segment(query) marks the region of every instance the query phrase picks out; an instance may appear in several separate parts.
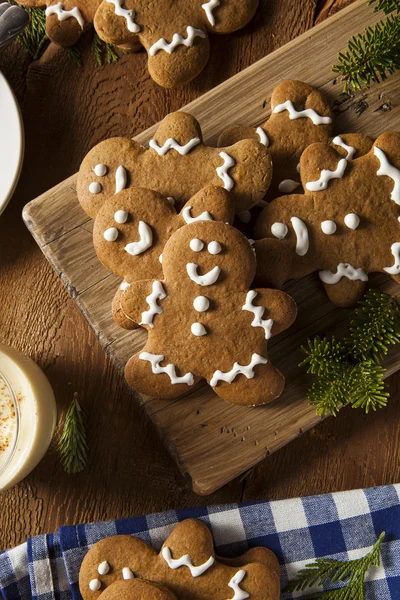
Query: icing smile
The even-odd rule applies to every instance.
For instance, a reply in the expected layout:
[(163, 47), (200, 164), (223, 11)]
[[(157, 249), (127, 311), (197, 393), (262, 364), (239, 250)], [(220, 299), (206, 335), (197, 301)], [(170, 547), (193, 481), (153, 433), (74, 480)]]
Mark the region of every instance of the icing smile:
[(140, 238), (139, 242), (134, 242), (128, 243), (125, 247), (126, 252), (133, 256), (140, 254), (152, 246), (152, 242), (153, 238), (151, 229), (144, 221), (139, 221), (138, 230)]
[(212, 285), (217, 282), (221, 271), (220, 267), (216, 266), (208, 272), (203, 275), (199, 275), (197, 271), (199, 266), (194, 263), (188, 263), (186, 266), (188, 275), (192, 281), (199, 285), (204, 286), (208, 286)]

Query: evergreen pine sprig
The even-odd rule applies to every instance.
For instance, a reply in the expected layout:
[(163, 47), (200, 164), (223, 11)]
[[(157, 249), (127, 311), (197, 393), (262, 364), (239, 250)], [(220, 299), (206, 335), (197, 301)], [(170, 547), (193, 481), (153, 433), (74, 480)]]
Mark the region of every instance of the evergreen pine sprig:
[(79, 47), (76, 44), (72, 46), (67, 48), (66, 50), (71, 61), (78, 67), (82, 67), (82, 57), (81, 52)]
[(85, 468), (87, 460), (87, 449), (86, 432), (83, 411), (79, 403), (77, 393), (75, 393), (67, 412), (64, 425), (63, 432), (59, 441), (58, 446), (61, 462), (66, 473), (71, 474), (79, 473)]
[(96, 61), (99, 66), (103, 66), (105, 62), (108, 64), (112, 64), (118, 61), (119, 57), (115, 50), (114, 46), (111, 44), (103, 42), (95, 31), (94, 33), (92, 44), (92, 50), (95, 56)]
[(318, 592), (308, 596), (303, 600), (365, 600), (364, 587), (364, 582), (366, 574), (371, 567), (380, 565), (380, 553), (381, 545), (385, 536), (383, 531), (370, 551), (362, 558), (347, 561), (343, 561), (327, 558), (316, 559), (314, 563), (308, 564), (298, 572), (294, 580), (290, 581), (284, 592), (291, 593), (304, 590), (317, 585), (321, 586), (328, 583), (333, 584), (340, 582), (346, 583), (344, 587), (328, 591)]
[(44, 10), (35, 8), (26, 8), (25, 10), (29, 13), (30, 17), (29, 23), (22, 33), (17, 38), (23, 47), (26, 48), (34, 60), (38, 59), (49, 39), (46, 32), (46, 19)]
[(347, 51), (338, 54), (338, 63), (332, 69), (334, 73), (339, 73), (344, 81), (344, 92), (350, 87), (356, 90), (360, 90), (363, 84), (369, 87), (373, 82), (380, 83), (400, 68), (400, 0), (369, 0), (369, 4), (375, 4), (374, 12), (382, 10), (388, 15), (386, 19), (380, 21), (373, 27), (367, 27), (363, 32), (352, 37), (348, 43)]
[(349, 334), (342, 339), (316, 337), (308, 340), (300, 349), (306, 356), (299, 366), (307, 366), (307, 372), (318, 377), (317, 381), (313, 383), (308, 392), (308, 398), (311, 405), (315, 407), (317, 414), (321, 416), (329, 414), (336, 416), (342, 407), (349, 404), (354, 408), (361, 408), (367, 413), (387, 405), (389, 394), (385, 391), (384, 378), (385, 370), (380, 363), (392, 345), (400, 342), (400, 306), (397, 300), (391, 296), (374, 290), (369, 290), (360, 302), (350, 321)]

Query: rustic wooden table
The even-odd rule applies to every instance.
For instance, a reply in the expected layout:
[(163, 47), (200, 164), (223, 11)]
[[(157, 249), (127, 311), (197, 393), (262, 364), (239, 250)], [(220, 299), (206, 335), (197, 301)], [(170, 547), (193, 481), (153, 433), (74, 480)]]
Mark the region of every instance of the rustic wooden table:
[(16, 42), (0, 55), (0, 68), (9, 80), (21, 104), (26, 129), (26, 155), (20, 182), (12, 201), (1, 219), (0, 250), (0, 341), (11, 344), (27, 353), (41, 365), (53, 385), (61, 419), (75, 390), (88, 414), (90, 455), (87, 469), (76, 477), (64, 474), (57, 457), (54, 444), (38, 468), (21, 484), (0, 495), (0, 549), (20, 543), (28, 536), (55, 530), (59, 525), (122, 517), (195, 505), (293, 497), (396, 482), (400, 480), (398, 421), (400, 414), (397, 390), (400, 374), (392, 377), (389, 383), (393, 399), (387, 409), (366, 417), (357, 411), (345, 409), (337, 419), (329, 419), (260, 464), (249, 473), (207, 498), (196, 496), (184, 480), (156, 434), (134, 402), (128, 389), (110, 364), (98, 342), (23, 224), (20, 211), (27, 202), (76, 171), (85, 153), (100, 140), (115, 135), (135, 135), (162, 118), (350, 3), (351, 0), (262, 0), (257, 15), (250, 25), (235, 35), (212, 39), (212, 53), (208, 68), (191, 85), (171, 92), (157, 87), (148, 76), (144, 54), (123, 57), (117, 65), (98, 68), (91, 54), (89, 39), (83, 41), (84, 66), (77, 69), (57, 47), (49, 47), (39, 61), (34, 62)]

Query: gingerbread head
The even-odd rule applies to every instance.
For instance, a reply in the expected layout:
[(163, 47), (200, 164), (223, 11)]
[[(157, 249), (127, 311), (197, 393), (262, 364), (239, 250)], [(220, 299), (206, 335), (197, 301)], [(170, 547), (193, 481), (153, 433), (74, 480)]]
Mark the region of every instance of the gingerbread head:
[(152, 189), (167, 197), (174, 197), (178, 210), (201, 189), (211, 184), (223, 188), (231, 193), (237, 213), (256, 204), (262, 199), (268, 189), (272, 174), (271, 159), (267, 149), (258, 142), (251, 140), (244, 140), (228, 148), (218, 149), (203, 144), (200, 125), (190, 114), (179, 112), (168, 115), (162, 122), (147, 149), (128, 138), (113, 138), (100, 143), (91, 150), (82, 162), (78, 177), (77, 191), (79, 200), (84, 210), (94, 218), (106, 199), (124, 189), (132, 187), (142, 187)]
[(94, 245), (98, 257), (105, 267), (117, 275), (124, 277), (124, 281), (121, 285), (113, 301), (113, 316), (118, 325), (132, 330), (138, 326), (131, 320), (124, 317), (120, 307), (121, 294), (132, 282), (151, 278), (162, 279), (162, 254), (166, 243), (175, 231), (186, 224), (202, 220), (219, 220), (223, 222), (232, 222), (234, 213), (233, 201), (227, 191), (219, 187), (207, 186), (188, 201), (181, 211), (177, 212), (172, 198), (168, 199), (153, 191), (141, 188), (132, 188), (124, 190), (112, 196), (104, 203), (96, 216), (93, 235)]
[(154, 0), (150, 3), (144, 0), (103, 0), (96, 14), (94, 23), (98, 35), (105, 41), (131, 51), (136, 51), (142, 47), (146, 50), (148, 57), (148, 67), (151, 77), (161, 86), (172, 88), (189, 82), (201, 72), (208, 60), (210, 50), (208, 32), (229, 33), (244, 27), (253, 16), (258, 5), (258, 0), (228, 0), (230, 2), (194, 0)]
[(387, 273), (400, 283), (400, 133), (389, 132), (379, 136), (369, 153), (350, 162), (326, 144), (313, 144), (301, 156), (301, 176), (305, 194), (288, 196), (274, 200), (261, 213), (256, 226), (256, 238), (267, 238), (256, 243), (258, 263), (258, 277), (261, 281), (279, 284), (288, 279), (302, 277), (317, 270), (328, 295), (336, 304), (345, 306), (353, 304), (362, 294), (369, 273), (378, 271)]
[(203, 378), (210, 384), (219, 396), (233, 403), (248, 405), (265, 404), (280, 395), (284, 386), (284, 378), (268, 359), (267, 347), (269, 338), (292, 325), (296, 315), (296, 305), (290, 297), (280, 291), (265, 289), (249, 290), (256, 271), (255, 254), (247, 239), (236, 229), (224, 223), (212, 221), (199, 221), (183, 226), (168, 240), (163, 252), (163, 279), (149, 280), (134, 283), (121, 294), (121, 307), (125, 316), (148, 329), (149, 333), (145, 348), (128, 361), (125, 372), (128, 383), (143, 394), (158, 397), (172, 398), (182, 395)]
[[(159, 554), (145, 542), (135, 537), (124, 535), (109, 537), (94, 544), (85, 557), (82, 564), (79, 577), (79, 587), (84, 600), (113, 600), (145, 598), (149, 600), (170, 600), (167, 590), (173, 598), (192, 600), (224, 600), (228, 598), (260, 600), (279, 600), (280, 590), (278, 561), (272, 552), (262, 547), (252, 549), (236, 559), (223, 560), (216, 556), (211, 535), (207, 527), (202, 522), (189, 518), (177, 525), (164, 544)], [(144, 579), (148, 586), (155, 586), (160, 591), (153, 590), (152, 596), (150, 587), (145, 588)]]
[(319, 142), (329, 143), (339, 152), (349, 160), (367, 153), (372, 145), (372, 140), (366, 136), (359, 134), (344, 134), (333, 138), (333, 115), (328, 102), (323, 93), (306, 83), (293, 80), (282, 81), (274, 90), (271, 99), (271, 107), (272, 113), (269, 119), (256, 128), (232, 126), (222, 133), (219, 139), (219, 145), (229, 145), (243, 139), (257, 139), (270, 150), (273, 164), (273, 176), (266, 200), (270, 200), (280, 195), (288, 194), (295, 191), (302, 192), (299, 171), (299, 165), (302, 152), (311, 144)]

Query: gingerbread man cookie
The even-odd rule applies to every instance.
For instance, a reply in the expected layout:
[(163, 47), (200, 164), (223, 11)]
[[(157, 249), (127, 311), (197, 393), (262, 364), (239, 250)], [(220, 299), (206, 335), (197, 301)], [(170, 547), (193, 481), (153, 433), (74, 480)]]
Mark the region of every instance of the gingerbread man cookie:
[(261, 240), (255, 244), (258, 261), (258, 280), (276, 285), (293, 278), (297, 279), (317, 270), (330, 299), (338, 305), (345, 306), (353, 304), (362, 294), (369, 273), (377, 271), (387, 273), (400, 283), (400, 133), (390, 132), (379, 136), (369, 153), (350, 162), (326, 144), (315, 144), (306, 149), (301, 158), (300, 172), (305, 194), (285, 196), (274, 200), (264, 208), (257, 222), (255, 232), (257, 238), (276, 238)]
[(137, 51), (142, 47), (147, 51), (149, 72), (153, 80), (163, 87), (171, 88), (188, 83), (202, 71), (208, 61), (210, 49), (208, 33), (213, 32), (221, 34), (231, 33), (243, 27), (251, 20), (258, 6), (258, 0), (173, 0), (154, 0), (150, 3), (145, 0), (103, 0), (95, 16), (94, 25), (99, 36), (107, 42), (131, 51)]
[(230, 147), (217, 149), (203, 144), (200, 126), (196, 119), (187, 113), (178, 112), (168, 115), (161, 123), (147, 149), (132, 140), (123, 138), (113, 138), (100, 143), (91, 150), (82, 162), (78, 177), (77, 189), (79, 201), (87, 213), (94, 218), (106, 199), (122, 190), (133, 186), (152, 189), (167, 197), (174, 197), (178, 210), (201, 189), (211, 184), (225, 189), (230, 192), (235, 203), (235, 210), (240, 212), (258, 203), (264, 196), (269, 186), (272, 175), (271, 159), (268, 150), (258, 142), (251, 140), (244, 140)]
[(101, 596), (102, 600), (173, 600), (177, 600), (176, 596), (165, 587), (160, 585), (139, 579), (133, 578), (135, 579), (123, 579), (116, 581), (102, 592)]
[(302, 192), (299, 171), (300, 158), (303, 151), (310, 145), (317, 142), (329, 143), (349, 161), (370, 151), (373, 140), (361, 134), (343, 134), (339, 136), (333, 137), (333, 115), (327, 100), (320, 91), (301, 81), (288, 80), (282, 82), (274, 89), (271, 99), (271, 117), (257, 128), (233, 126), (222, 133), (219, 139), (219, 145), (229, 145), (246, 138), (258, 140), (270, 150), (273, 166), (273, 178), (265, 200), (269, 200), (285, 194)]
[(123, 292), (121, 299), (122, 312), (129, 318), (148, 329), (149, 333), (146, 347), (128, 361), (125, 370), (126, 379), (131, 386), (143, 394), (156, 397), (175, 398), (186, 392), (204, 377), (220, 397), (233, 403), (245, 405), (259, 405), (267, 403), (280, 395), (284, 387), (284, 378), (268, 359), (267, 347), (269, 338), (290, 327), (296, 316), (296, 305), (290, 297), (282, 292), (268, 289), (249, 289), (256, 271), (255, 254), (247, 239), (234, 227), (217, 221), (199, 221), (180, 228), (168, 241), (163, 252), (163, 278), (159, 280), (147, 280), (134, 283)]
[(213, 220), (232, 223), (234, 214), (233, 201), (227, 191), (219, 187), (208, 186), (191, 198), (179, 213), (175, 208), (173, 198), (168, 199), (151, 190), (136, 188), (124, 190), (112, 196), (104, 203), (96, 216), (93, 237), (96, 254), (105, 267), (117, 275), (125, 277), (113, 301), (113, 310), (114, 320), (121, 326), (128, 329), (139, 327), (133, 320), (127, 319), (121, 310), (120, 301), (122, 293), (132, 282), (145, 279), (162, 279), (162, 255), (166, 242), (176, 230), (188, 223), (204, 220)]
[[(273, 553), (266, 548), (260, 547), (251, 549), (240, 557), (226, 560), (216, 556), (210, 531), (202, 522), (193, 519), (189, 519), (178, 524), (165, 542), (159, 554), (145, 542), (135, 537), (124, 535), (113, 536), (102, 540), (93, 545), (83, 560), (79, 577), (79, 587), (84, 600), (116, 600), (142, 597), (138, 591), (145, 584), (137, 578), (162, 587), (177, 598), (187, 600), (244, 600), (248, 598), (252, 600), (279, 600), (280, 590), (278, 561)], [(148, 599), (161, 600), (169, 600), (169, 596), (153, 595)], [(131, 595), (135, 588), (135, 580), (137, 592), (136, 596)]]
[(39, 8), (46, 8), (46, 32), (51, 41), (63, 47), (68, 47), (74, 45), (85, 30), (93, 24), (94, 16), (96, 11), (101, 3), (101, 0), (65, 0), (61, 1), (53, 0), (18, 0), (18, 3), (26, 7)]

